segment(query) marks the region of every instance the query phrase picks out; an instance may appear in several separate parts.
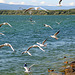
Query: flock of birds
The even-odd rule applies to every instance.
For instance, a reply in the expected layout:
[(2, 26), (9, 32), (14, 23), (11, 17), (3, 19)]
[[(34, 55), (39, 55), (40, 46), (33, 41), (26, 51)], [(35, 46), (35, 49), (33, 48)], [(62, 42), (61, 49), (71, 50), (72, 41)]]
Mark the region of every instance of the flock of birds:
[[(26, 51), (22, 52), (22, 54), (27, 53), (31, 56), (33, 55), (29, 52), (30, 49), (34, 47), (38, 47), (40, 49), (45, 52), (45, 50), (41, 47), (46, 47), (48, 45), (46, 44), (45, 43), (49, 37), (51, 37), (57, 40), (58, 39), (57, 35), (60, 31), (59, 29), (55, 34), (50, 36), (41, 43), (37, 42), (37, 43), (29, 47), (28, 48)], [(5, 46), (6, 46), (10, 47), (15, 53), (15, 50), (12, 46), (12, 45), (8, 43), (3, 43), (5, 44), (0, 45), (0, 49), (1, 48)], [(30, 72), (31, 67), (35, 65), (36, 64), (32, 64), (28, 69), (27, 64), (26, 62), (24, 65), (24, 67), (26, 71), (24, 72)], [(32, 8), (34, 7), (28, 9), (24, 12), (26, 12), (32, 9), (38, 10), (40, 8), (46, 11), (47, 11), (47, 10), (40, 7), (38, 7)], [(5, 22), (3, 23), (2, 24), (1, 22), (0, 27), (2, 27), (2, 25), (7, 25), (11, 27), (12, 27), (9, 23)], [(49, 27), (49, 28), (53, 29), (50, 25), (44, 24), (45, 27)], [(60, 0), (59, 3), (60, 5), (62, 0)], [(5, 35), (6, 34), (0, 33), (1, 35)], [(37, 44), (37, 45), (36, 46), (36, 44)]]
[[(51, 37), (57, 40), (57, 38), (58, 40), (57, 35), (60, 31), (59, 29), (55, 34), (50, 36), (41, 43), (37, 42), (37, 43), (29, 47), (28, 48), (26, 51), (22, 52), (22, 54), (27, 53), (31, 56), (33, 55), (29, 52), (30, 49), (34, 47), (38, 47), (40, 49), (45, 52), (45, 50), (41, 47), (46, 47), (48, 45), (46, 44), (45, 43), (49, 37)], [(2, 47), (6, 46), (10, 47), (13, 51), (14, 53), (15, 51), (15, 50), (12, 46), (12, 45), (8, 43), (5, 43), (1, 45), (0, 46), (1, 49)], [(26, 64), (25, 62), (24, 67), (26, 71), (24, 72), (30, 72), (30, 68), (35, 64), (32, 64), (28, 69), (27, 66), (27, 62)], [(0, 27), (3, 25), (10, 25), (8, 26), (12, 27), (9, 23), (5, 23), (5, 22), (1, 24), (0, 23)], [(49, 28), (53, 29), (50, 25), (44, 24), (45, 27), (49, 27)], [(0, 33), (1, 35), (5, 35), (6, 34)], [(37, 45), (36, 46), (36, 44), (37, 44)]]

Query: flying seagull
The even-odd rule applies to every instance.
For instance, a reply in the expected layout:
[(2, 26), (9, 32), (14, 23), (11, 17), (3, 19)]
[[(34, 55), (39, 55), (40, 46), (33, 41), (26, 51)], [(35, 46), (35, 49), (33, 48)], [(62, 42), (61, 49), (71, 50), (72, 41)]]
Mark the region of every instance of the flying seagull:
[(3, 46), (8, 46), (14, 51), (15, 51), (14, 48), (10, 45), (12, 44), (6, 43), (1, 45), (0, 44), (0, 48), (5, 47)]
[(58, 25), (62, 22), (60, 21), (61, 22), (56, 22)]
[(49, 28), (53, 29), (50, 25), (44, 24), (45, 27), (49, 27)]
[(9, 23), (5, 22), (1, 24), (0, 23), (0, 27), (3, 25), (10, 25), (8, 26), (12, 27)]
[(31, 7), (26, 10), (25, 11), (25, 12), (29, 11), (33, 9), (36, 10), (41, 9), (47, 11), (47, 10), (41, 7)]
[(40, 45), (40, 47), (46, 47), (47, 45), (48, 44), (44, 44), (47, 40), (46, 38), (42, 43), (42, 44), (37, 42), (38, 45)]
[(32, 72), (30, 70), (32, 69), (30, 68), (36, 64), (32, 64), (28, 69), (27, 64), (26, 62), (24, 65), (25, 72)]
[(57, 40), (59, 38), (56, 37), (59, 32), (60, 32), (60, 30), (58, 31), (53, 35), (49, 36), (56, 39)]
[(0, 33), (1, 35), (5, 35), (6, 34)]
[(59, 6), (61, 6), (61, 4), (62, 0), (59, 1)]
[(32, 45), (34, 46), (30, 46), (26, 51), (22, 52), (22, 54), (27, 53), (31, 56), (32, 56), (30, 52), (29, 51), (30, 49), (34, 47), (38, 47), (43, 51), (45, 52), (46, 51), (41, 48), (41, 47), (37, 45)]

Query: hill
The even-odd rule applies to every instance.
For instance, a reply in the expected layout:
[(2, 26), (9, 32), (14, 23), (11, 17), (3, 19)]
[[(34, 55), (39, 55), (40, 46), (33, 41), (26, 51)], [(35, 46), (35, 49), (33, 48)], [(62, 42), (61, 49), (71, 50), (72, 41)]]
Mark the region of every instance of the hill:
[(56, 6), (39, 6), (27, 5), (18, 5), (8, 4), (0, 3), (0, 10), (19, 10), (20, 6), (21, 7), (24, 9), (28, 9), (30, 7), (42, 7), (48, 10), (63, 10), (74, 9), (75, 7), (75, 6), (60, 6), (62, 7)]

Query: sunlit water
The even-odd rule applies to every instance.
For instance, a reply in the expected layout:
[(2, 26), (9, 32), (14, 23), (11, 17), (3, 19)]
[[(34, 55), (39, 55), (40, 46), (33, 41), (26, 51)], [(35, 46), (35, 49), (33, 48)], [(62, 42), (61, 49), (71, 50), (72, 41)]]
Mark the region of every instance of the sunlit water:
[[(34, 22), (30, 22), (29, 20), (30, 16), (25, 16), (17, 15), (19, 16), (9, 15), (11, 16), (6, 15), (4, 16), (0, 16), (0, 23), (7, 22), (8, 22), (13, 26), (12, 28), (7, 25), (5, 26), (4, 24), (1, 28), (0, 26), (0, 32), (4, 33), (5, 35), (6, 36), (0, 35), (0, 45), (5, 43), (9, 43), (13, 46), (16, 51), (15, 53), (10, 49), (12, 48), (6, 47), (0, 48), (0, 75), (29, 75), (23, 71), (25, 71), (24, 67), (24, 63), (27, 63), (28, 67), (33, 64), (35, 64), (31, 69), (32, 73), (31, 71), (30, 75), (48, 75), (48, 68), (54, 69), (57, 72), (59, 72), (61, 67), (62, 66), (64, 65), (64, 61), (66, 61), (66, 60), (70, 62), (74, 60), (75, 60), (75, 16), (73, 15), (55, 16), (32, 16), (32, 18)], [(33, 55), (31, 56), (27, 55), (29, 54), (20, 54), (24, 51), (27, 50), (29, 46), (36, 44), (36, 42), (42, 43), (42, 41), (46, 39), (47, 38), (49, 39), (46, 41), (47, 45), (47, 47), (43, 47), (43, 50), (44, 48), (45, 52), (42, 51), (38, 48), (33, 48), (28, 51)], [(57, 40), (50, 37), (48, 37), (58, 31), (59, 29), (60, 31), (60, 33), (56, 36), (60, 39)], [(52, 26), (53, 28), (53, 30), (49, 28), (45, 27), (44, 28), (44, 24), (47, 24)], [(55, 23), (57, 22), (62, 22), (59, 24)], [(64, 59), (64, 57), (65, 56), (68, 58)]]

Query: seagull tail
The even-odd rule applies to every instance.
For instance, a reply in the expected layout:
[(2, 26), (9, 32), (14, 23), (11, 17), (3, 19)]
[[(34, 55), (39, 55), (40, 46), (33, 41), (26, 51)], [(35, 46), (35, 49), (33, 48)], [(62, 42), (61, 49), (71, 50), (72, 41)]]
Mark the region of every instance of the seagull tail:
[(48, 44), (45, 44), (45, 48), (47, 45)]

